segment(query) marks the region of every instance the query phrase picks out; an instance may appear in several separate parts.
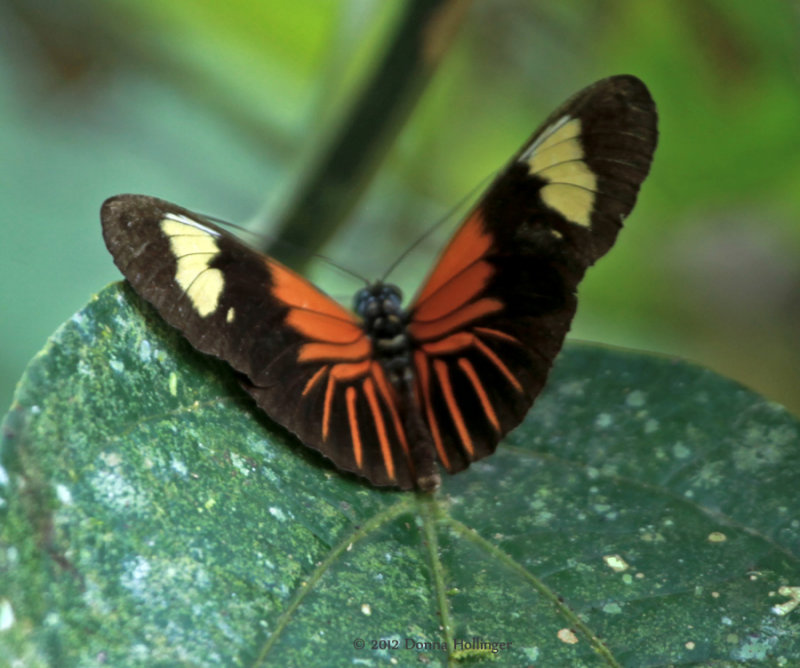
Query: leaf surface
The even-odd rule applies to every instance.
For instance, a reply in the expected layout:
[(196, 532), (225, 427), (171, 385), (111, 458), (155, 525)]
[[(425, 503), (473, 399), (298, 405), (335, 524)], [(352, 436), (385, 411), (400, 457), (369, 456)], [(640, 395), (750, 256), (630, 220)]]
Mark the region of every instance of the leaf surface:
[(196, 353), (125, 286), (109, 286), (61, 328), (29, 365), (3, 426), (0, 484), (0, 664), (20, 659), (24, 665), (419, 665), (601, 666), (694, 665), (712, 661), (796, 661), (800, 656), (800, 521), (800, 424), (782, 408), (713, 373), (684, 362), (585, 345), (569, 345), (556, 362), (550, 383), (523, 424), (506, 439), (495, 455), (444, 481), (436, 496), (379, 490), (339, 473), (253, 407), (224, 364)]

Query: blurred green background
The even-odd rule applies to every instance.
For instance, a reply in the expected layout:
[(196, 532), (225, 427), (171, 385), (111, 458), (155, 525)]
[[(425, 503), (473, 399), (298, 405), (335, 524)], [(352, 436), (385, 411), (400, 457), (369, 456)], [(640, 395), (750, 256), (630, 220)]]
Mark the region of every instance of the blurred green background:
[[(545, 116), (569, 95), (602, 76), (634, 73), (647, 83), (659, 106), (661, 137), (653, 169), (634, 212), (612, 253), (586, 276), (572, 337), (692, 358), (800, 412), (800, 5), (784, 0), (478, 0), (469, 9), (452, 46), (358, 208), (322, 252), (363, 275), (377, 278), (397, 254), (505, 162)], [(0, 414), (10, 402), (16, 379), (47, 337), (106, 284), (120, 278), (101, 240), (98, 210), (105, 197), (122, 192), (148, 193), (235, 222), (275, 220), (366, 73), (379, 60), (400, 2), (348, 0), (60, 0), (1, 0), (0, 5), (0, 179), (3, 207), (0, 255)], [(411, 294), (456, 220), (424, 243), (391, 277)], [(360, 284), (315, 261), (310, 275), (333, 295), (350, 296)]]

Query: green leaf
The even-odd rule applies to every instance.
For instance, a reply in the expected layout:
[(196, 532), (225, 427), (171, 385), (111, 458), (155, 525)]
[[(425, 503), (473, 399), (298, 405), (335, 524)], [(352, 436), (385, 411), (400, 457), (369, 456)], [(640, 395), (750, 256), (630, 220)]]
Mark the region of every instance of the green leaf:
[[(391, 665), (632, 666), (763, 660), (790, 666), (800, 658), (800, 494), (800, 424), (783, 409), (706, 370), (678, 361), (591, 346), (570, 345), (558, 359), (550, 383), (525, 421), (491, 457), (446, 480), (435, 496), (374, 489), (340, 473), (254, 409), (223, 363), (198, 355), (124, 285), (107, 288), (60, 329), (28, 367), (3, 427), (0, 514), (0, 664), (7, 665), (260, 665), (297, 666)], [(474, 638), (506, 647), (469, 647)]]

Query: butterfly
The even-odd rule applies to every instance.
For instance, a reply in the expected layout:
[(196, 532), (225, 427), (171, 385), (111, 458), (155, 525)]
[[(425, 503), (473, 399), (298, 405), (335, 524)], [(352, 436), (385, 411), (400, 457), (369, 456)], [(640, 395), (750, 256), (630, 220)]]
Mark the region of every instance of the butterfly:
[(646, 85), (631, 75), (605, 78), (581, 91), (556, 110), (510, 160), (453, 235), (408, 309), (397, 286), (379, 281), (358, 291), (352, 312), (278, 261), (254, 250), (204, 217), (154, 197), (121, 194), (104, 201), (101, 212), (103, 236), (116, 264), (136, 292), (148, 302), (199, 351), (226, 360), (261, 410), (342, 469), (362, 476), (374, 485), (434, 491), (440, 483), (439, 465), (452, 474), (493, 453), (501, 438), (520, 423), (543, 387), (576, 310), (576, 289), (587, 268), (611, 248), (649, 170), (657, 141), (657, 113)]

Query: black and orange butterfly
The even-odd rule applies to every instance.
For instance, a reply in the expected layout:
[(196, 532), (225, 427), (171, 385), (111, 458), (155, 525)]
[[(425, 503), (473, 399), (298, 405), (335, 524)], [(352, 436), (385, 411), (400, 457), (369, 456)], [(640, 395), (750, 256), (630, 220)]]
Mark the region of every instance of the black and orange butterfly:
[(454, 235), (407, 311), (402, 308), (399, 288), (380, 281), (357, 292), (353, 314), (287, 267), (252, 249), (199, 215), (152, 197), (120, 194), (105, 201), (101, 214), (105, 242), (120, 270), (138, 293), (199, 350), (229, 362), (260, 408), (342, 469), (362, 475), (375, 485), (433, 490), (440, 482), (436, 461), (453, 474), (493, 452), (502, 436), (519, 424), (543, 386), (575, 313), (577, 287), (586, 269), (611, 248), (649, 170), (657, 139), (657, 114), (646, 85), (631, 75), (606, 78), (578, 93), (553, 113), (502, 171)]

